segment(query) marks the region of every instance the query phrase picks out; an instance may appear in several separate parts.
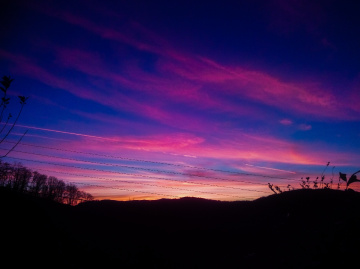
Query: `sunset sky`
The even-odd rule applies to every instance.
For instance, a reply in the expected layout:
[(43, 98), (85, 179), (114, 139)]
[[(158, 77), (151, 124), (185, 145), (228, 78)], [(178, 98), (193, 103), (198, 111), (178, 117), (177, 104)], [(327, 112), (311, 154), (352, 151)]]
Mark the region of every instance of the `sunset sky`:
[[(313, 180), (324, 171), (328, 183), (333, 175), (335, 188), (339, 172), (351, 174), (360, 169), (360, 4), (353, 1), (306, 1), (296, 0), (242, 1), (107, 1), (84, 0), (62, 1), (22, 1), (15, 0), (4, 3), (1, 9), (0, 76), (9, 75), (15, 79), (9, 90), (11, 102), (6, 112), (16, 115), (20, 107), (16, 95), (30, 96), (17, 125), (10, 136), (0, 145), (3, 155), (25, 131), (30, 130), (19, 145), (3, 161), (20, 162), (34, 170), (76, 184), (99, 199), (115, 199), (119, 200), (173, 198), (192, 196), (220, 200), (250, 200), (271, 194), (268, 182), (285, 189), (288, 184), (299, 189), (300, 178), (310, 176)], [(360, 183), (353, 183), (353, 188), (360, 191)]]

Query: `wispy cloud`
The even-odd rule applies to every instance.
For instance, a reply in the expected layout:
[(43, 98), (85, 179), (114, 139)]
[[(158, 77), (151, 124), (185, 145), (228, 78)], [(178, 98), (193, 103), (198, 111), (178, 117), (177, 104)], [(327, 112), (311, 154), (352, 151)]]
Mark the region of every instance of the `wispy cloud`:
[[(59, 52), (60, 60), (66, 66), (88, 74), (110, 79), (132, 89), (154, 92), (164, 94), (168, 97), (175, 98), (188, 102), (195, 100), (197, 104), (229, 110), (233, 112), (237, 111), (234, 105), (230, 102), (218, 104), (217, 93), (221, 92), (233, 97), (240, 97), (271, 106), (281, 110), (299, 114), (305, 114), (325, 118), (338, 118), (355, 119), (360, 117), (359, 113), (351, 108), (338, 102), (338, 97), (320, 81), (299, 82), (295, 81), (289, 82), (268, 74), (265, 70), (252, 70), (239, 66), (226, 66), (209, 58), (194, 54), (190, 54), (177, 49), (168, 42), (140, 24), (135, 22), (128, 22), (119, 24), (115, 27), (110, 27), (100, 23), (92, 21), (83, 16), (66, 11), (58, 10), (44, 10), (47, 14), (58, 18), (68, 23), (82, 28), (105, 39), (131, 46), (138, 50), (159, 56), (154, 65), (156, 71), (150, 74), (137, 67), (133, 68), (132, 73), (121, 74), (104, 71), (101, 61), (96, 53), (66, 50)], [(89, 60), (95, 63), (86, 65)]]
[(284, 119), (280, 120), (280, 123), (283, 125), (292, 125), (293, 123), (293, 121), (289, 119)]
[(307, 124), (300, 124), (299, 126), (299, 130), (306, 131), (308, 131), (312, 129), (312, 126)]
[(154, 154), (168, 154), (168, 156), (179, 157), (195, 156), (199, 159), (213, 159), (220, 163), (225, 163), (237, 161), (244, 162), (256, 161), (273, 163), (276, 155), (276, 162), (285, 164), (310, 165), (322, 165), (326, 160), (330, 159), (335, 163), (341, 164), (354, 165), (354, 161), (355, 156), (347, 153), (341, 154), (324, 148), (319, 145), (315, 146), (310, 144), (302, 144), (298, 142), (293, 142), (273, 137), (261, 135), (252, 135), (241, 132), (236, 132), (230, 137), (224, 137), (213, 139), (197, 136), (187, 133), (164, 133), (156, 135), (138, 136), (110, 136), (100, 141), (97, 137), (83, 136), (82, 142), (76, 141), (72, 142), (60, 143), (64, 149), (77, 149), (81, 151), (101, 152), (104, 154), (113, 154), (119, 152), (125, 154), (133, 155), (132, 151), (140, 151), (142, 155), (149, 158), (153, 158)]
[(258, 168), (270, 170), (283, 172), (287, 173), (296, 174), (296, 172), (286, 170), (274, 168), (268, 167), (258, 166), (256, 165), (246, 164), (244, 165)]
[[(29, 128), (31, 132), (25, 139), (42, 139), (42, 145), (57, 147), (67, 152), (55, 151), (62, 156), (85, 158), (96, 160), (104, 159), (114, 163), (119, 160), (108, 156), (124, 156), (129, 160), (141, 160), (137, 166), (165, 168), (164, 160), (174, 165), (172, 171), (186, 174), (177, 177), (182, 179), (200, 177), (206, 182), (206, 177), (216, 176), (212, 168), (221, 167), (235, 171), (248, 171), (274, 175), (295, 173), (294, 167), (305, 165), (321, 165), (330, 160), (336, 164), (355, 165), (359, 154), (339, 153), (330, 146), (306, 140), (296, 141), (288, 134), (293, 131), (298, 135), (311, 135), (317, 131), (316, 122), (309, 119), (324, 119), (328, 122), (360, 119), (359, 87), (356, 83), (340, 96), (337, 90), (324, 83), (324, 78), (287, 79), (260, 65), (251, 68), (239, 61), (230, 63), (198, 51), (190, 51), (173, 44), (144, 24), (126, 19), (103, 5), (96, 10), (96, 18), (81, 10), (69, 11), (67, 6), (49, 7), (45, 4), (34, 7), (39, 14), (66, 26), (90, 39), (106, 45), (107, 51), (96, 43), (83, 44), (45, 40), (36, 44), (37, 48), (33, 55), (25, 51), (0, 49), (0, 58), (10, 63), (13, 73), (30, 78), (39, 85), (43, 84), (52, 89), (73, 94), (74, 103), (83, 103), (81, 107), (60, 107), (75, 117), (85, 119), (89, 126), (84, 123), (80, 129), (57, 125), (52, 123), (37, 125), (33, 119), (17, 128)], [(83, 171), (84, 179), (64, 174), (65, 178), (87, 182), (85, 176), (143, 180), (130, 175), (116, 175), (102, 171)], [(303, 20), (303, 14), (296, 9), (297, 3), (280, 3), (279, 10), (288, 10), (294, 17), (285, 33), (298, 26), (297, 22)], [(152, 178), (150, 183), (162, 187), (177, 187), (186, 185), (180, 182), (166, 182)], [(37, 99), (45, 106), (59, 105), (55, 99), (50, 101), (45, 97)], [(58, 167), (57, 172), (80, 173), (76, 168)], [(147, 185), (134, 188), (156, 193), (156, 187)], [(138, 176), (157, 175), (161, 172), (137, 171)], [(317, 22), (315, 18), (304, 26), (308, 32)], [(66, 114), (66, 119), (56, 120), (73, 124), (77, 121)], [(162, 197), (158, 195), (138, 194), (138, 197)], [(54, 154), (54, 150), (41, 148), (44, 153)], [(217, 192), (213, 187), (208, 186), (201, 190)], [(196, 195), (190, 188), (183, 194)], [(80, 152), (97, 153), (90, 157)], [(208, 169), (191, 169), (197, 165)], [(65, 165), (76, 161), (64, 160)], [(107, 16), (112, 18), (112, 24), (108, 23)], [(37, 160), (47, 160), (38, 155)], [(46, 164), (38, 166), (46, 170)], [(94, 180), (103, 184), (105, 180)], [(279, 27), (285, 22), (279, 21)], [(134, 186), (129, 183), (129, 190)]]
[(102, 140), (107, 140), (115, 142), (121, 142), (121, 140), (112, 139), (110, 138), (97, 136), (84, 134), (79, 133), (69, 132), (58, 130), (37, 127), (24, 125), (17, 124), (17, 127), (23, 127), (23, 128), (39, 130), (43, 131), (59, 133), (64, 134), (79, 136), (92, 138)]

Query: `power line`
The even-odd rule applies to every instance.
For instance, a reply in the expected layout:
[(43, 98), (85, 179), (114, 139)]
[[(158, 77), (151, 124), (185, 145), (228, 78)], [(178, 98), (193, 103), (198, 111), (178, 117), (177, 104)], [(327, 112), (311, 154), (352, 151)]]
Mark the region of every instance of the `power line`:
[[(294, 179), (258, 174), (239, 172), (230, 171), (218, 169), (214, 169), (194, 166), (181, 164), (176, 164), (163, 162), (159, 162), (125, 157), (108, 155), (104, 154), (90, 153), (72, 150), (61, 149), (57, 148), (50, 147), (31, 144), (22, 142), (22, 145), (34, 147), (54, 150), (66, 152), (70, 152), (89, 155), (101, 157), (120, 159), (124, 160), (140, 162), (173, 166), (189, 168), (201, 170), (205, 170), (217, 172), (227, 173), (235, 175), (255, 176), (276, 179), (292, 180), (299, 181), (298, 179)], [(123, 165), (106, 163), (89, 161), (85, 160), (81, 160), (70, 158), (66, 158), (57, 156), (34, 153), (19, 151), (14, 150), (14, 151), (27, 154), (30, 154), (47, 157), (58, 158), (67, 160), (71, 160), (79, 162), (84, 162), (109, 166), (123, 167), (126, 168), (140, 170), (163, 173), (178, 175), (182, 175), (196, 177), (200, 177), (210, 179), (215, 179), (227, 181), (240, 182), (251, 184), (263, 185), (264, 184), (248, 181), (227, 179), (216, 177), (196, 175), (197, 174), (189, 174), (178, 172), (153, 169)], [(227, 188), (234, 188), (236, 187), (221, 186), (217, 185), (203, 184), (194, 182), (184, 181), (179, 181), (182, 182), (186, 182), (190, 183), (197, 184)], [(122, 174), (126, 174), (134, 176), (148, 177), (149, 176), (138, 175), (126, 173), (120, 173)], [(157, 178), (155, 179), (169, 180), (171, 179)], [(89, 170), (95, 170), (100, 171), (97, 169), (86, 169)], [(99, 170), (106, 172), (114, 172), (110, 171)], [(14, 142), (4, 141), (3, 142), (12, 143)], [(247, 190), (247, 189), (236, 188), (236, 189)], [(80, 167), (79, 167), (74, 168), (85, 169)], [(32, 159), (27, 161), (33, 161)], [(57, 165), (56, 163), (51, 165)], [(171, 180), (178, 182), (177, 180)], [(248, 190), (249, 191), (255, 191), (253, 190)]]
[[(124, 191), (133, 192), (143, 193), (156, 195), (160, 196), (164, 196), (176, 198), (181, 198), (185, 196), (182, 196), (166, 194), (162, 194), (154, 192), (140, 191), (131, 189), (115, 187), (111, 186), (107, 186), (96, 184), (91, 183), (77, 182), (73, 181), (65, 180), (66, 182), (71, 183), (76, 185), (80, 185), (89, 186), (100, 188), (106, 188), (120, 190)], [(36, 169), (42, 171), (53, 172), (58, 173), (57, 171), (53, 171), (45, 169)], [(248, 196), (245, 198), (258, 198), (256, 197)], [(191, 197), (198, 198), (203, 198), (201, 197), (193, 196)], [(246, 197), (241, 197), (244, 198)]]
[[(91, 153), (79, 151), (63, 149), (56, 148), (52, 147), (37, 145), (21, 142), (22, 145), (34, 147), (54, 150), (59, 151), (75, 153), (83, 154), (93, 156), (103, 157), (131, 161), (141, 162), (164, 165), (182, 167), (196, 169), (200, 170), (204, 170), (216, 172), (227, 173), (235, 175), (253, 176), (266, 178), (277, 179), (290, 180), (292, 181), (297, 179), (286, 178), (282, 177), (272, 176), (261, 174), (257, 174), (241, 172), (237, 172), (225, 170), (208, 168), (180, 164), (176, 164), (164, 162), (151, 161), (147, 160), (131, 158), (126, 157), (109, 155), (103, 154)], [(252, 184), (262, 184), (260, 183), (256, 183), (248, 181), (240, 181), (242, 182)], [(13, 142), (5, 141), (8, 143), (15, 143)], [(200, 178), (201, 176), (196, 175)]]
[[(220, 187), (225, 187), (220, 185), (211, 184), (196, 182), (187, 181), (183, 180), (181, 181), (165, 178), (153, 177), (145, 175), (136, 174), (132, 174), (123, 172), (113, 171), (109, 171), (100, 169), (88, 168), (80, 167), (71, 165), (67, 165), (42, 161), (36, 160), (31, 160), (22, 158), (12, 157), (7, 156), (6, 158), (14, 159), (18, 160), (34, 162), (52, 165), (60, 166), (64, 167), (68, 167), (85, 170), (89, 170), (108, 173), (121, 174), (128, 175), (138, 177), (142, 177), (151, 179), (168, 180), (172, 181), (189, 183), (201, 185), (211, 186)], [(258, 190), (254, 190), (241, 188), (233, 188), (236, 189), (246, 191), (251, 191), (255, 192), (268, 193), (268, 192)]]
[[(46, 157), (57, 158), (57, 159), (70, 160), (78, 162), (83, 162), (93, 164), (98, 164), (107, 166), (118, 167), (140, 170), (153, 172), (171, 174), (176, 175), (180, 175), (197, 177), (209, 179), (214, 179), (223, 181), (227, 181), (239, 183), (239, 182), (258, 185), (264, 185), (263, 183), (259, 183), (255, 182), (240, 180), (230, 179), (217, 177), (192, 174), (183, 173), (181, 172), (167, 171), (156, 169), (145, 168), (132, 166), (115, 164), (85, 160), (81, 160), (73, 158), (56, 156), (47, 154), (36, 153), (17, 150), (11, 150), (14, 152), (22, 153), (40, 156)], [(0, 149), (1, 150), (5, 150), (7, 149), (1, 148)]]
[[(69, 181), (67, 180), (68, 183), (78, 184), (83, 185), (92, 186), (100, 188), (107, 188), (121, 190), (131, 192), (136, 192), (150, 194), (162, 196), (166, 196), (176, 198), (181, 198), (181, 196), (171, 195), (165, 194), (161, 194), (153, 192), (142, 191), (129, 189), (121, 188), (117, 187), (107, 186), (95, 184), (89, 183), (77, 182)], [(40, 170), (45, 170), (43, 169), (42, 169)]]
[[(104, 170), (94, 169), (92, 169), (92, 170), (104, 172), (109, 172), (116, 173), (133, 176), (138, 177), (144, 177), (154, 179), (166, 180), (170, 181), (179, 182), (183, 182), (187, 183), (203, 185), (217, 187), (223, 188), (227, 188), (239, 190), (247, 190), (242, 188), (237, 187), (220, 185), (203, 183), (190, 181), (186, 180), (180, 180), (182, 181), (172, 179), (159, 177), (155, 177), (137, 174), (128, 173), (124, 172), (116, 172)], [(20, 151), (15, 151), (14, 149), (14, 152), (18, 152), (27, 154), (43, 156), (57, 158), (68, 160), (75, 160), (79, 162), (85, 162), (87, 161), (73, 159), (69, 158), (60, 157), (56, 156), (39, 154)], [(228, 181), (233, 181), (239, 183), (239, 182), (243, 182), (247, 183), (246, 181), (236, 180), (230, 180)], [(82, 169), (87, 169), (85, 168), (74, 166), (71, 167)], [(263, 186), (264, 186), (264, 184), (258, 183), (254, 183), (252, 184), (257, 184)], [(208, 177), (202, 176), (203, 178), (207, 178)], [(96, 162), (91, 162), (96, 164), (98, 163)], [(30, 160), (33, 161), (35, 160)], [(37, 161), (40, 162), (42, 161)], [(49, 163), (52, 164), (54, 163)], [(56, 165), (58, 164), (53, 164)], [(188, 174), (183, 174), (186, 175)]]
[[(102, 177), (97, 177), (85, 175), (81, 175), (81, 177), (104, 180), (116, 182), (123, 182), (133, 184), (144, 185), (149, 186), (156, 187), (179, 190), (184, 191), (189, 191), (201, 193), (206, 194), (210, 194), (224, 196), (234, 197), (241, 198), (238, 196), (230, 195), (226, 194), (212, 193), (214, 192), (199, 191), (190, 189), (186, 189), (175, 187), (166, 186), (162, 186), (146, 183), (135, 182), (124, 180), (111, 179)], [(41, 170), (49, 172), (53, 172), (62, 174), (75, 176), (79, 176), (79, 175), (72, 173), (65, 172), (55, 171), (44, 169), (38, 169), (36, 170)]]

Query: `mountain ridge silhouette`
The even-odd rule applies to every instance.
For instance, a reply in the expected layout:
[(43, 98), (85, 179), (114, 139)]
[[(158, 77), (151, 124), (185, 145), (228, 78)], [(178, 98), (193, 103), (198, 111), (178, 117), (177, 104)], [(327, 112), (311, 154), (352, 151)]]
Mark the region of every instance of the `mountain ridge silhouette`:
[[(14, 261), (29, 266), (36, 260), (37, 268), (41, 268), (38, 261), (44, 261), (44, 267), (61, 268), (59, 267), (80, 268), (113, 267), (114, 263), (120, 268), (238, 268), (242, 266), (246, 268), (311, 268), (334, 265), (347, 266), (355, 262), (360, 249), (360, 236), (355, 232), (360, 223), (360, 194), (355, 192), (330, 190), (297, 190), (260, 198), (252, 201), (225, 202), (188, 197), (179, 199), (165, 199), (150, 201), (127, 201), (123, 202), (107, 200), (86, 202), (75, 206), (69, 206), (0, 189), (1, 210), (3, 217), (1, 230), (13, 235), (11, 240), (3, 240), (3, 244), (11, 246), (4, 253)], [(23, 226), (29, 228), (22, 231)], [(26, 259), (16, 258), (26, 256)]]

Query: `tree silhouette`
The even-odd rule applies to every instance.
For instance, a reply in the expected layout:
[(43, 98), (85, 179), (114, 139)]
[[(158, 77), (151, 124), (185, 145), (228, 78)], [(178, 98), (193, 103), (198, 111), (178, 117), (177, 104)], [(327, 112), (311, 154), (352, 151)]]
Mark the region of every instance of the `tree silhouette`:
[(63, 196), (65, 191), (66, 185), (63, 181), (60, 180), (55, 177), (51, 176), (49, 176), (47, 180), (47, 186), (48, 184), (47, 193), (47, 198), (54, 200), (58, 202), (63, 202)]
[(78, 199), (80, 198), (80, 194), (76, 185), (72, 184), (70, 184), (66, 186), (65, 191), (66, 195), (65, 196), (65, 202), (70, 205), (74, 205), (76, 204)]
[(33, 171), (32, 183), (29, 190), (30, 190), (30, 192), (36, 196), (39, 196), (41, 191), (44, 187), (46, 184), (47, 180), (47, 176), (39, 173), (36, 170), (34, 173)]
[(26, 167), (19, 163), (15, 163), (12, 165), (8, 163), (5, 163), (0, 160), (0, 187), (6, 188), (18, 192), (26, 193), (61, 203), (65, 203), (71, 205), (75, 205), (82, 201), (89, 201), (94, 199), (92, 195), (86, 192), (79, 190), (76, 185), (71, 183), (67, 184), (64, 181), (52, 176), (47, 176), (36, 171), (32, 171)]
[(13, 189), (20, 192), (25, 192), (28, 185), (32, 176), (32, 174), (30, 170), (18, 163), (14, 168), (13, 171)]

